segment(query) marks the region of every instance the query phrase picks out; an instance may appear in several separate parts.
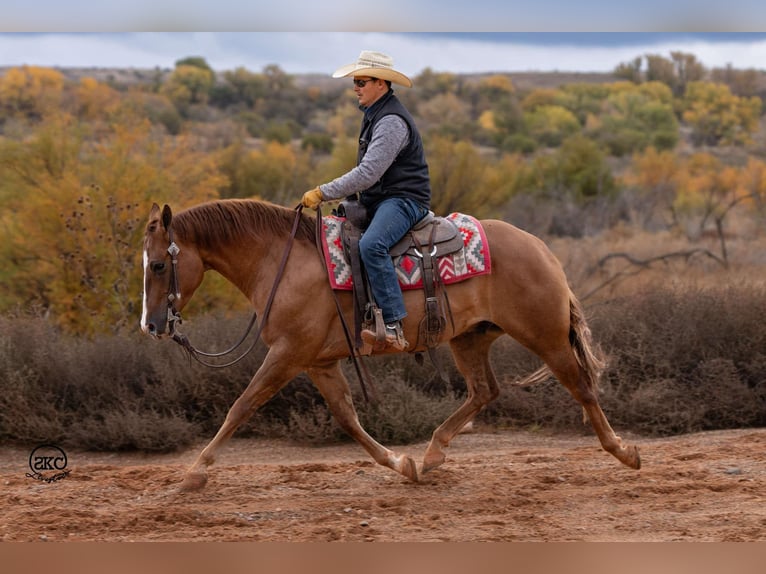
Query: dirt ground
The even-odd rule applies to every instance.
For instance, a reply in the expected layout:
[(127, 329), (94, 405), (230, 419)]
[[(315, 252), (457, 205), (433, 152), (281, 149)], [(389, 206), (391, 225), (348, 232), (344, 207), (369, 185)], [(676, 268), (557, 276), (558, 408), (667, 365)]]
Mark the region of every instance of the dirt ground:
[[(316, 447), (297, 446), (286, 441), (235, 439), (226, 445), (203, 492), (178, 493), (183, 473), (203, 444), (176, 454), (67, 452), (69, 476), (50, 484), (27, 476), (30, 448), (0, 446), (0, 540), (13, 541), (537, 541), (766, 541), (766, 428), (703, 433), (664, 439), (622, 437), (641, 445), (643, 468), (635, 472), (601, 450), (593, 436), (560, 436), (523, 432), (475, 432), (458, 436), (448, 450), (446, 463), (414, 483), (374, 463), (356, 443)], [(426, 447), (424, 443), (395, 448), (420, 460)]]

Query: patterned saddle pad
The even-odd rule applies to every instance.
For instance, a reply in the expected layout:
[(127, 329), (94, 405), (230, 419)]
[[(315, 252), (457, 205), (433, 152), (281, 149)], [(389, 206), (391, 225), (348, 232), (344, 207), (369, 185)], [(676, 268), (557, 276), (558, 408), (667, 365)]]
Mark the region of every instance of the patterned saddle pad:
[[(441, 279), (444, 284), (456, 283), (472, 277), (491, 273), (491, 264), (489, 248), (484, 231), (479, 221), (472, 216), (460, 213), (452, 213), (446, 217), (457, 225), (463, 239), (464, 246), (462, 250), (436, 259)], [(345, 218), (329, 215), (322, 218), (323, 227), (322, 242), (330, 282), (333, 289), (342, 290), (351, 290), (353, 286), (351, 267), (345, 257), (341, 239), (341, 227)], [(405, 254), (394, 258), (394, 263), (402, 290), (423, 289), (423, 282), (421, 269), (417, 256)]]

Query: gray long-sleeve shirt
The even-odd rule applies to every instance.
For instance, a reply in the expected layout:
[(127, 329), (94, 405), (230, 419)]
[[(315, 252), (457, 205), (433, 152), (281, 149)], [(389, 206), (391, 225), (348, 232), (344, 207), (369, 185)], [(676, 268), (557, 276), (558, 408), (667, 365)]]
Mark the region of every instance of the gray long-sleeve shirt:
[(325, 200), (341, 199), (353, 194), (361, 192), (373, 186), (382, 176), (409, 141), (409, 132), (406, 122), (400, 117), (394, 114), (385, 116), (379, 120), (373, 131), (371, 140), (362, 161), (352, 170), (328, 183), (320, 185), (320, 189)]

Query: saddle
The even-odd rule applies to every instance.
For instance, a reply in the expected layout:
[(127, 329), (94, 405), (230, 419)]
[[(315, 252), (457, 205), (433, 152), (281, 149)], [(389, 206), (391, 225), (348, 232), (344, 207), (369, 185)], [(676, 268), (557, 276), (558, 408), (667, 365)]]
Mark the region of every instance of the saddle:
[[(425, 315), (420, 324), (417, 345), (426, 345), (433, 360), (433, 350), (446, 326), (446, 318), (443, 302), (449, 307), (436, 265), (436, 259), (463, 249), (464, 242), (458, 227), (451, 221), (429, 211), (390, 251), (392, 258), (407, 254), (417, 261), (422, 271), (425, 305)], [(373, 300), (359, 252), (359, 241), (369, 222), (365, 207), (355, 199), (346, 199), (339, 204), (335, 215), (346, 218), (341, 227), (341, 238), (344, 255), (351, 268), (355, 306), (355, 340), (357, 349), (364, 355), (364, 345), (361, 339), (361, 330), (370, 329), (379, 334), (380, 345), (368, 351), (378, 350), (384, 346), (385, 334), (382, 313)]]

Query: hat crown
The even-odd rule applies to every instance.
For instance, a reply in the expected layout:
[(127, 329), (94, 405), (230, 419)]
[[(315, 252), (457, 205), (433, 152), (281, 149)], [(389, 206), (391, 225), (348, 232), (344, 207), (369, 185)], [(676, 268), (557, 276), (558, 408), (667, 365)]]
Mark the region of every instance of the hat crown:
[(380, 52), (368, 51), (362, 51), (357, 61), (357, 65), (361, 67), (393, 69), (393, 58)]
[(334, 72), (332, 76), (336, 78), (360, 75), (367, 75), (402, 85), (408, 87), (412, 87), (412, 81), (404, 74), (394, 69), (393, 62), (393, 58), (381, 52), (365, 50), (361, 52), (358, 58), (354, 63), (343, 66)]

